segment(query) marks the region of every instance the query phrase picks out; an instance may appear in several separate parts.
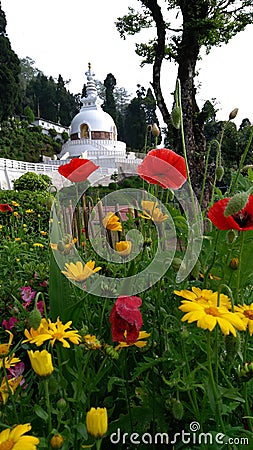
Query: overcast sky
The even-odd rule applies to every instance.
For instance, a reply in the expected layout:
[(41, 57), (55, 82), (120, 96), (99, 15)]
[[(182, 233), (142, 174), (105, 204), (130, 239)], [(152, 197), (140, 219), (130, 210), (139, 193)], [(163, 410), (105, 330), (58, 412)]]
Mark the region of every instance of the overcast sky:
[[(83, 84), (86, 80), (85, 74), (89, 61), (96, 74), (96, 78), (103, 81), (108, 73), (113, 73), (117, 81), (118, 87), (125, 87), (130, 94), (135, 94), (137, 82), (147, 88), (152, 78), (152, 66), (146, 66), (140, 69), (140, 59), (134, 52), (136, 40), (142, 41), (141, 37), (128, 37), (125, 41), (121, 39), (114, 24), (117, 18), (127, 13), (128, 6), (139, 6), (139, 2), (135, 0), (42, 0), (1, 0), (2, 8), (6, 15), (7, 21), (7, 33), (13, 49), (21, 59), (28, 56), (34, 60), (36, 67), (42, 71), (45, 75), (57, 78), (60, 73), (65, 80), (72, 79), (67, 88), (74, 93), (81, 92)], [(244, 117), (248, 117), (253, 123), (253, 99), (252, 74), (253, 64), (251, 52), (251, 47), (253, 39), (253, 25), (249, 25), (247, 29), (231, 40), (229, 44), (212, 50), (208, 56), (203, 54), (202, 60), (198, 63), (199, 75), (197, 83), (201, 83), (198, 95), (198, 102), (201, 107), (206, 99), (216, 98), (219, 110), (217, 118), (226, 120), (231, 110), (238, 106), (239, 112), (236, 121), (238, 125)], [(176, 66), (172, 63), (165, 62), (163, 66), (162, 77), (162, 85), (169, 108), (172, 103), (171, 93), (174, 89), (176, 78)], [(145, 30), (145, 36), (152, 37), (151, 30)], [(161, 0), (160, 5), (165, 2)]]

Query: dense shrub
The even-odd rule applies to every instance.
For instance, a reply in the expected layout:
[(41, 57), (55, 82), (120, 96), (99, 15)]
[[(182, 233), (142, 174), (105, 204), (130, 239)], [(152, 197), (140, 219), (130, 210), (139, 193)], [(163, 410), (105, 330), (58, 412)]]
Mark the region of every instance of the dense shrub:
[(41, 174), (37, 174), (33, 172), (27, 172), (20, 177), (14, 181), (14, 189), (18, 191), (22, 191), (26, 190), (31, 191), (46, 191), (51, 183), (51, 178), (46, 175)]

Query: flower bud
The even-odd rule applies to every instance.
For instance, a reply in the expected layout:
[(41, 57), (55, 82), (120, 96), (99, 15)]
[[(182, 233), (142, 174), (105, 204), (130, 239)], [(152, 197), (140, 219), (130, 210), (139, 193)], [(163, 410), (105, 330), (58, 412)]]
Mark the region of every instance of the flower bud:
[(236, 270), (238, 267), (239, 262), (238, 258), (232, 258), (229, 264), (229, 266), (232, 270)]
[(253, 362), (246, 362), (246, 363), (241, 366), (242, 365), (239, 365), (238, 370), (238, 376), (241, 380), (246, 382), (253, 378)]
[(113, 359), (117, 360), (119, 357), (119, 353), (113, 348), (114, 347), (110, 345), (106, 345), (105, 348), (106, 353)]
[(238, 108), (235, 108), (230, 112), (229, 117), (229, 121), (234, 119), (237, 115), (238, 111)]
[(108, 427), (107, 409), (105, 408), (96, 408), (92, 407), (87, 413), (86, 418), (86, 424), (87, 432), (92, 436), (95, 438), (101, 438), (106, 434)]
[(171, 113), (171, 121), (173, 126), (177, 129), (181, 128), (180, 127), (181, 121), (181, 111), (179, 107), (174, 107)]
[(33, 329), (36, 330), (39, 328), (41, 321), (42, 316), (41, 315), (40, 311), (36, 308), (37, 309), (33, 309), (29, 314), (28, 319), (28, 327)]
[(234, 243), (238, 236), (238, 234), (235, 229), (231, 229), (227, 231), (226, 235), (226, 239), (227, 243), (231, 244)]
[(173, 259), (171, 265), (172, 269), (176, 272), (178, 272), (178, 271), (180, 268), (182, 263), (182, 259), (177, 257), (176, 257), (174, 258)]
[(152, 127), (151, 131), (153, 136), (158, 137), (160, 134), (160, 130), (156, 123), (155, 122), (152, 126)]
[(54, 449), (60, 449), (63, 445), (64, 441), (63, 437), (59, 434), (56, 434), (51, 438), (50, 443), (51, 447)]
[(218, 181), (221, 181), (223, 177), (224, 173), (224, 170), (223, 165), (222, 167), (221, 165), (217, 167), (216, 170), (216, 177)]
[(225, 217), (227, 217), (235, 214), (242, 210), (247, 205), (249, 197), (249, 193), (247, 192), (242, 192), (234, 195), (229, 201), (225, 209), (224, 213)]
[(65, 409), (67, 405), (66, 401), (63, 397), (61, 398), (57, 401), (57, 408), (60, 410), (65, 410)]
[(173, 399), (172, 400), (172, 414), (175, 419), (180, 420), (183, 418), (184, 413), (184, 409), (183, 404), (179, 401), (181, 400)]

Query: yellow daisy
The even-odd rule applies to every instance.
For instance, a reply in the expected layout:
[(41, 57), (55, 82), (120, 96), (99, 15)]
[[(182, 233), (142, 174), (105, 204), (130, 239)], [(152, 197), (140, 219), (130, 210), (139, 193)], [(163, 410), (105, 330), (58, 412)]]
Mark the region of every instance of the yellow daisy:
[(94, 269), (95, 265), (95, 261), (89, 260), (84, 266), (81, 261), (79, 261), (75, 263), (71, 262), (72, 263), (65, 263), (65, 265), (66, 271), (62, 271), (62, 272), (65, 276), (71, 280), (77, 281), (78, 282), (82, 282), (86, 280), (89, 277), (100, 270), (101, 270), (101, 266)]
[(69, 349), (70, 345), (67, 340), (74, 344), (79, 344), (81, 337), (76, 330), (69, 330), (72, 321), (67, 322), (66, 324), (62, 324), (58, 316), (56, 323), (51, 322), (51, 320), (42, 319), (41, 324), (37, 330), (32, 329), (31, 327), (30, 332), (26, 329), (24, 333), (27, 338), (23, 343), (28, 342), (36, 344), (38, 346), (42, 345), (44, 342), (50, 340), (52, 347), (56, 340), (61, 342), (64, 348), (65, 347)]
[[(10, 379), (8, 379), (8, 383), (7, 385), (6, 378), (3, 378), (2, 381), (0, 388), (0, 402), (3, 402), (5, 405), (8, 399), (10, 393), (12, 396), (19, 385), (23, 377), (20, 375), (19, 377), (15, 377)], [(0, 441), (0, 450), (1, 450), (1, 439)], [(3, 447), (4, 449), (6, 448), (4, 447)]]
[(114, 231), (122, 231), (122, 225), (118, 216), (117, 216), (112, 212), (108, 212), (104, 219), (102, 221), (104, 227), (109, 230)]
[(242, 304), (244, 305), (235, 306), (234, 308), (235, 314), (237, 314), (241, 319), (247, 328), (248, 326), (249, 333), (251, 337), (253, 333), (253, 303), (249, 304), (251, 305)]
[(236, 329), (241, 331), (245, 330), (246, 326), (240, 318), (234, 313), (230, 312), (227, 308), (223, 306), (217, 307), (211, 304), (199, 302), (186, 301), (178, 308), (185, 313), (186, 313), (181, 320), (184, 322), (188, 320), (188, 323), (197, 322), (197, 326), (205, 330), (212, 331), (215, 327), (218, 324), (223, 334), (227, 335), (231, 333), (236, 337)]
[(144, 210), (142, 214), (140, 214), (140, 218), (141, 217), (145, 219), (152, 220), (157, 223), (160, 223), (164, 221), (169, 217), (167, 214), (165, 216), (159, 208), (155, 208), (152, 212), (151, 214), (150, 214), (145, 211)]
[(84, 339), (86, 348), (90, 350), (90, 349), (94, 350), (101, 349), (101, 344), (99, 340), (97, 339), (95, 335), (92, 335), (88, 334), (84, 336)]
[(145, 200), (144, 199), (141, 203), (142, 209), (150, 213), (152, 213), (157, 206), (159, 204), (156, 202)]
[(36, 450), (38, 445), (40, 441), (37, 437), (30, 436), (28, 435), (24, 436), (24, 434), (31, 430), (31, 426), (30, 423), (16, 425), (13, 429), (7, 428), (0, 433), (0, 450)]
[(147, 345), (147, 341), (143, 341), (143, 339), (149, 338), (150, 334), (145, 331), (141, 331), (140, 330), (139, 335), (135, 343), (128, 344), (125, 342), (119, 342), (119, 343), (115, 348), (115, 350), (117, 350), (124, 347), (135, 346), (139, 348), (141, 348)]
[(0, 358), (4, 357), (9, 353), (10, 347), (12, 343), (13, 339), (13, 335), (9, 330), (5, 330), (9, 335), (9, 339), (8, 343), (2, 344), (0, 344)]
[(12, 354), (12, 355), (3, 359), (0, 359), (0, 368), (4, 367), (3, 366), (7, 369), (8, 369), (13, 366), (15, 366), (19, 361), (20, 363), (20, 359), (15, 357), (15, 354)]
[[(203, 289), (202, 291), (201, 289), (196, 287), (192, 287), (192, 291), (188, 290), (183, 290), (179, 291), (175, 290), (174, 293), (179, 296), (182, 297), (188, 301), (197, 302), (217, 306), (218, 300), (218, 292), (214, 292), (211, 290)], [(223, 306), (227, 308), (227, 309), (231, 309), (231, 302), (228, 296), (224, 294), (220, 294), (219, 299), (219, 306)]]

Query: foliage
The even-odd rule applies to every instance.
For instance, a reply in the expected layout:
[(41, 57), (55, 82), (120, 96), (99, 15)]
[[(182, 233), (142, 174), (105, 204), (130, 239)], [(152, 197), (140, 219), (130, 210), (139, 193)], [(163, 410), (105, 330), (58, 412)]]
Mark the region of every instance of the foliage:
[(17, 191), (47, 191), (49, 187), (52, 183), (50, 177), (44, 174), (38, 174), (31, 172), (27, 172), (14, 181), (14, 189)]
[(14, 112), (15, 106), (18, 101), (19, 97), (19, 79), (20, 67), (19, 60), (15, 52), (12, 50), (10, 42), (6, 34), (6, 26), (7, 24), (5, 15), (1, 8), (1, 3), (0, 5), (0, 96), (1, 100), (0, 107), (0, 122), (7, 119)]
[(52, 156), (60, 152), (62, 144), (56, 141), (49, 136), (43, 133), (41, 127), (29, 126), (28, 121), (21, 121), (17, 119), (11, 119), (1, 124), (0, 135), (0, 139), (1, 157), (23, 161), (34, 162), (39, 162), (42, 154), (46, 156)]

